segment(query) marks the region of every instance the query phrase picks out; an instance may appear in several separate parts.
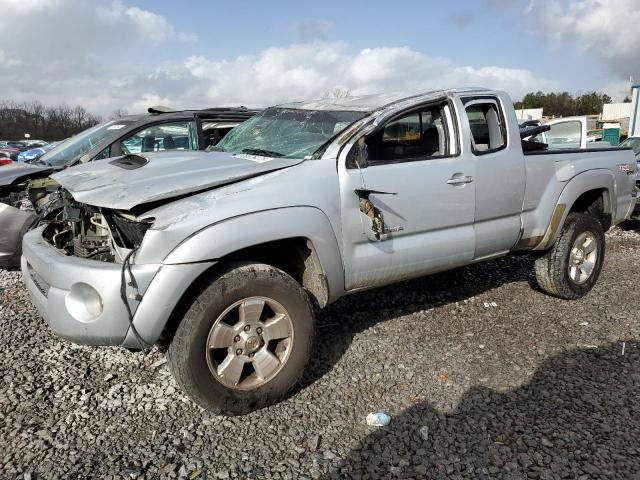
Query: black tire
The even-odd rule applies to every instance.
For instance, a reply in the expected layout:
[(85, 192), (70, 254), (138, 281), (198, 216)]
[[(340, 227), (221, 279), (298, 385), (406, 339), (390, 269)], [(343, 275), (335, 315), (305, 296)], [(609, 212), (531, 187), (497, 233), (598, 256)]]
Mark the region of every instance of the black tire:
[[(281, 401), (298, 383), (308, 362), (313, 342), (315, 323), (312, 307), (307, 295), (299, 283), (286, 273), (267, 264), (238, 263), (229, 266), (211, 281), (191, 303), (177, 329), (167, 352), (169, 366), (175, 379), (185, 392), (200, 406), (216, 413), (227, 415), (240, 415)], [(288, 357), (279, 371), (267, 382), (250, 390), (238, 390), (228, 387), (219, 381), (210, 370), (207, 361), (208, 350), (207, 345), (209, 333), (218, 317), (229, 307), (240, 300), (257, 296), (268, 297), (278, 302), (286, 309), (292, 322), (294, 337)]]
[[(548, 294), (562, 299), (573, 300), (580, 298), (585, 295), (592, 289), (600, 274), (605, 256), (605, 240), (603, 226), (600, 220), (588, 213), (570, 213), (567, 217), (559, 236), (554, 246), (535, 261), (535, 272), (538, 285), (542, 290)], [(595, 238), (597, 250), (597, 255), (594, 268), (590, 275), (584, 283), (576, 283), (571, 277), (569, 273), (570, 254), (576, 240), (583, 232), (591, 232)]]

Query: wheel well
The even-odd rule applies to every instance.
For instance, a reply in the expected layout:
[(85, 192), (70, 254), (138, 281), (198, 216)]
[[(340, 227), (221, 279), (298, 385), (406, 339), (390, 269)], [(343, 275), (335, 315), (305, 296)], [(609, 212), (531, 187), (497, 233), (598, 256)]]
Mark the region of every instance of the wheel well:
[(316, 251), (311, 241), (302, 237), (291, 238), (273, 241), (245, 248), (232, 253), (222, 258), (220, 262), (249, 261), (263, 263), (276, 267), (290, 275), (303, 286), (318, 306), (323, 307), (328, 303), (328, 283)]
[(317, 307), (323, 307), (327, 305), (329, 296), (328, 282), (316, 251), (311, 241), (302, 237), (296, 237), (263, 243), (233, 252), (223, 257), (213, 266), (204, 272), (192, 283), (174, 309), (161, 336), (159, 343), (162, 348), (167, 348), (183, 316), (193, 299), (210, 284), (211, 278), (218, 275), (234, 262), (243, 261), (268, 264), (285, 272), (301, 284)]
[(590, 190), (579, 196), (572, 206), (569, 212), (589, 213), (599, 219), (603, 226), (603, 228), (606, 232), (611, 226), (612, 220), (612, 216), (609, 193), (606, 188)]

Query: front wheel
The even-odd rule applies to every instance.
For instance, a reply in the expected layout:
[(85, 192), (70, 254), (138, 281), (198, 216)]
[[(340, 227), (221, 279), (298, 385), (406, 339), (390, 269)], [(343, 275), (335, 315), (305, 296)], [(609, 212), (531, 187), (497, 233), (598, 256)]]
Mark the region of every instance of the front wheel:
[(203, 408), (222, 414), (242, 414), (280, 401), (297, 384), (309, 359), (314, 331), (314, 319), (312, 307), (304, 290), (295, 280), (283, 271), (265, 264), (236, 264), (228, 268), (197, 296), (188, 309), (176, 332), (167, 352), (170, 369), (179, 385)]
[(577, 299), (587, 294), (594, 286), (601, 272), (605, 254), (605, 238), (602, 223), (593, 216), (587, 213), (570, 213), (554, 246), (535, 261), (535, 273), (538, 284), (542, 290), (551, 295), (565, 299)]

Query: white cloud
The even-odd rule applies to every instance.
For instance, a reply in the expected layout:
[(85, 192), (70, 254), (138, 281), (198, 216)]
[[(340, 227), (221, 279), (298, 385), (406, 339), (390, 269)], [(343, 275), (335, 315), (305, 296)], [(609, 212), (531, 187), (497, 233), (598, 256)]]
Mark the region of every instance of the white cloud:
[(631, 75), (640, 76), (640, 56), (636, 48), (640, 43), (640, 1), (636, 0), (530, 0), (526, 13), (535, 28), (553, 42), (560, 40), (573, 40), (579, 48), (608, 65), (620, 78), (627, 78)]
[(613, 81), (604, 86), (603, 91), (607, 93), (611, 97), (614, 102), (622, 101), (626, 96), (631, 97), (632, 93), (631, 92), (629, 79), (625, 80)]
[(154, 106), (159, 106), (159, 105), (171, 107), (171, 100), (167, 97), (160, 97), (159, 95), (151, 93), (143, 93), (140, 99), (131, 104), (130, 107), (132, 112), (145, 112), (149, 107)]
[(384, 91), (402, 91), (413, 92), (439, 88), (467, 86), (481, 86), (506, 90), (517, 97), (534, 88), (556, 88), (556, 83), (535, 76), (527, 70), (503, 68), (494, 66), (478, 68), (467, 66), (457, 66), (448, 60), (429, 56), (406, 47), (386, 47), (365, 49), (358, 53), (351, 54), (346, 45), (339, 43), (314, 43), (267, 49), (254, 56), (243, 56), (231, 61), (216, 61), (201, 57), (191, 57), (185, 63), (185, 67), (193, 76), (201, 79), (208, 84), (205, 94), (210, 102), (257, 104), (272, 104), (288, 100), (318, 97), (336, 87), (349, 89), (354, 95)]
[(29, 13), (47, 8), (54, 7), (61, 3), (60, 0), (3, 0), (0, 4), (3, 8), (2, 9), (3, 13), (11, 14), (16, 12), (23, 13)]
[(353, 52), (347, 44), (320, 40), (331, 30), (331, 24), (319, 22), (311, 42), (262, 49), (254, 54), (225, 59), (185, 55), (184, 61), (158, 62), (171, 40), (186, 49), (199, 38), (190, 32), (179, 32), (164, 16), (129, 5), (125, 0), (0, 0), (0, 29), (3, 38), (0, 53), (0, 97), (21, 100), (38, 99), (47, 104), (81, 104), (90, 111), (107, 116), (118, 107), (134, 113), (158, 102), (178, 109), (228, 105), (264, 106), (285, 101), (318, 97), (338, 87), (360, 94), (387, 91), (413, 92), (445, 87), (466, 86), (483, 86), (506, 90), (517, 98), (528, 90), (557, 88), (555, 83), (535, 76), (531, 71), (492, 65), (467, 66), (404, 47), (376, 47)]
[(4, 50), (0, 49), (0, 65), (1, 67), (10, 68), (15, 67), (21, 65), (22, 61), (12, 58), (9, 57)]
[(147, 37), (153, 42), (157, 44), (161, 43), (171, 36), (173, 33), (173, 28), (164, 17), (155, 14), (151, 12), (140, 9), (136, 7), (129, 7), (124, 12), (127, 17), (129, 17), (138, 29), (140, 33)]

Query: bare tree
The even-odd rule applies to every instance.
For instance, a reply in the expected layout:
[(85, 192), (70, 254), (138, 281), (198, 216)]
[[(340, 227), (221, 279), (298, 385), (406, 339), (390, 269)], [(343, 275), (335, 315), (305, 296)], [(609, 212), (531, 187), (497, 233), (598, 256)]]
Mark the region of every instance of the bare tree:
[(37, 101), (25, 102), (21, 103), (9, 100), (0, 100), (0, 139), (22, 139), (27, 132), (32, 139), (53, 140), (59, 140), (84, 130), (100, 122), (100, 118), (88, 113), (84, 107), (80, 106), (70, 107), (65, 105), (48, 107)]

